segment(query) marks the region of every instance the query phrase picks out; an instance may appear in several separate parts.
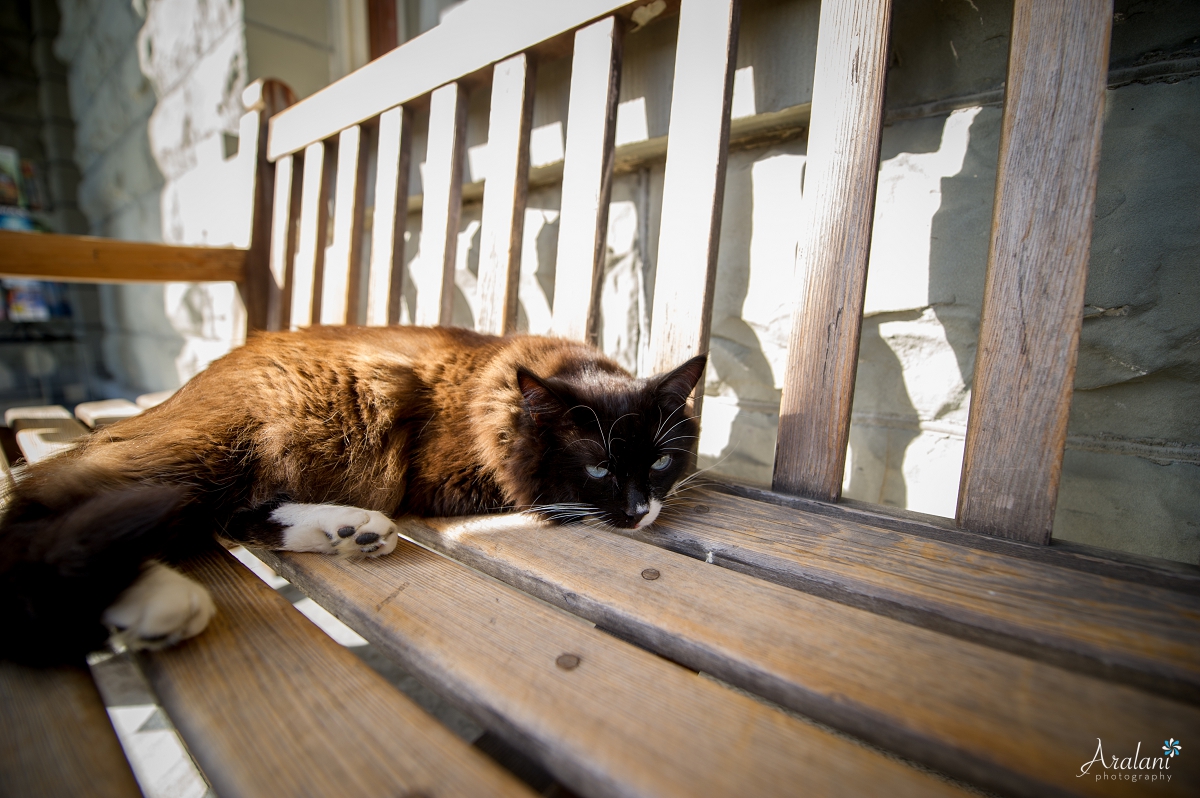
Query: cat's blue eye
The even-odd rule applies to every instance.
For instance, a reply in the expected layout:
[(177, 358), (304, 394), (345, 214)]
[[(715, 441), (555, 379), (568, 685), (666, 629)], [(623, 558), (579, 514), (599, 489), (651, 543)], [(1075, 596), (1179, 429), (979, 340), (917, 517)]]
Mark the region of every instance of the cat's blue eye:
[(596, 465), (589, 465), (585, 467), (587, 472), (591, 477), (598, 479), (605, 477), (610, 473), (608, 469), (602, 466)]
[(651, 470), (660, 471), (666, 469), (672, 463), (672, 456), (664, 454), (651, 464)]

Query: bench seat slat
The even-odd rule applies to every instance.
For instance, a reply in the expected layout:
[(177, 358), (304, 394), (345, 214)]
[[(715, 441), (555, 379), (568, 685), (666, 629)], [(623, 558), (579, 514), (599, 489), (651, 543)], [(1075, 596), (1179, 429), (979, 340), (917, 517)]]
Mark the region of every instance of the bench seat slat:
[(887, 530), (846, 519), (800, 511), (705, 489), (689, 494), (678, 511), (667, 516), (647, 532), (632, 533), (644, 541), (792, 587), (995, 646), (1200, 703), (1200, 596), (955, 544), (907, 532)]
[(33, 668), (0, 661), (0, 795), (11, 796), (94, 796), (98, 798), (133, 798), (141, 794), (91, 676), (83, 666), (48, 668)]
[[(708, 349), (724, 192), (733, 84), (739, 26), (739, 0), (684, 0), (681, 6), (666, 159), (648, 369), (649, 373), (663, 372)], [(696, 395), (697, 408), (704, 392), (702, 386)]]
[(430, 100), (427, 154), (424, 171), (421, 240), (419, 254), (411, 275), (417, 291), (414, 323), (423, 326), (446, 325), (451, 323), (455, 289), (454, 278), (461, 211), (462, 174), (466, 142), (467, 108), (467, 90), (461, 83), (455, 82), (441, 87), (432, 93)]
[(251, 796), (310, 795), (529, 795), (520, 783), (440, 725), (347, 650), (338, 645), (222, 549), (186, 561), (181, 570), (211, 589), (219, 611), (201, 636), (171, 648), (141, 656), (142, 668), (165, 709), (217, 794)]
[(555, 266), (552, 330), (555, 335), (578, 340), (588, 340), (596, 333), (599, 284), (603, 274), (614, 157), (617, 106), (623, 53), (624, 26), (616, 17), (608, 17), (576, 32), (574, 36), (558, 242)]
[(841, 493), (857, 365), (870, 241), (876, 194), (882, 129), (891, 0), (848, 0), (821, 5), (809, 141), (796, 264), (799, 295), (793, 311), (787, 368), (784, 379), (773, 481), (774, 490), (835, 502)]
[(539, 761), (573, 790), (588, 796), (637, 795), (681, 796), (789, 794), (801, 783), (808, 794), (867, 794), (884, 782), (895, 795), (959, 794), (952, 785), (845, 741), (591, 628), (588, 624), (424, 549), (403, 541), (391, 556), (363, 563), (302, 554), (259, 554), (279, 572), (422, 680)]
[[(1110, 784), (1081, 783), (1066, 766), (1095, 737), (1153, 739), (1161, 727), (1200, 728), (1200, 709), (951, 637), (709, 565), (614, 534), (581, 527), (554, 527), (511, 516), (470, 519), (436, 519), (408, 529), (424, 544), (665, 655), (925, 763), (1003, 791), (1043, 794), (1055, 790), (1107, 793)], [(1179, 775), (1179, 796), (1199, 785)]]
[(411, 152), (413, 113), (402, 105), (382, 114), (379, 119), (376, 181), (375, 185), (371, 256), (368, 284), (368, 303), (366, 313), (366, 324), (374, 327), (399, 322), (399, 308), (405, 251), (405, 231)]

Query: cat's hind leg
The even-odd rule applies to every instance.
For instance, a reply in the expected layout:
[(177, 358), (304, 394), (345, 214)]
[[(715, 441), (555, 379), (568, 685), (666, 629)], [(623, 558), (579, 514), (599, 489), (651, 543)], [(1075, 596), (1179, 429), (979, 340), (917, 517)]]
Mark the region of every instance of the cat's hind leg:
[(379, 512), (344, 505), (280, 502), (236, 513), (227, 530), (228, 535), (238, 541), (284, 551), (345, 554), (377, 557), (391, 553), (397, 545), (397, 527), (388, 517)]
[(103, 612), (102, 621), (112, 632), (112, 640), (132, 649), (153, 649), (162, 648), (198, 634), (205, 628), (215, 613), (215, 606), (206, 588), (175, 570), (157, 561), (149, 561), (144, 566), (136, 581), (119, 595), (115, 602)]

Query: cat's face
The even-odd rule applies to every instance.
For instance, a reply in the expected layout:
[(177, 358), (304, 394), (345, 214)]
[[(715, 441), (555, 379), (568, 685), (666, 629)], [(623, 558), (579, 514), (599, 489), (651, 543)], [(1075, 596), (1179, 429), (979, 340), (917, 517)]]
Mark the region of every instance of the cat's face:
[(643, 528), (654, 521), (674, 484), (692, 469), (698, 427), (685, 402), (703, 371), (706, 357), (699, 356), (670, 372), (640, 381), (598, 371), (545, 380), (521, 369), (517, 378), (535, 435), (540, 436), (543, 447), (535, 478), (537, 498), (534, 509), (545, 517), (562, 522), (597, 521), (619, 528)]

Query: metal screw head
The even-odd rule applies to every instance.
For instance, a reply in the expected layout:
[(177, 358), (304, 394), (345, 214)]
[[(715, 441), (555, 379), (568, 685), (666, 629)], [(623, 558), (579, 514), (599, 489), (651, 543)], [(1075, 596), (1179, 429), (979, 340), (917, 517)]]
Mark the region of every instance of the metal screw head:
[(661, 575), (657, 569), (652, 568), (648, 568), (641, 571), (641, 576), (645, 579), (650, 581), (657, 580)]
[(698, 504), (693, 507), (695, 513), (700, 514), (707, 514), (710, 510), (710, 506), (703, 504)]
[(581, 659), (578, 655), (568, 653), (564, 653), (556, 659), (556, 665), (563, 670), (573, 670), (579, 666)]

